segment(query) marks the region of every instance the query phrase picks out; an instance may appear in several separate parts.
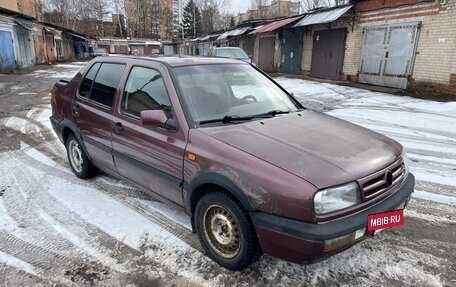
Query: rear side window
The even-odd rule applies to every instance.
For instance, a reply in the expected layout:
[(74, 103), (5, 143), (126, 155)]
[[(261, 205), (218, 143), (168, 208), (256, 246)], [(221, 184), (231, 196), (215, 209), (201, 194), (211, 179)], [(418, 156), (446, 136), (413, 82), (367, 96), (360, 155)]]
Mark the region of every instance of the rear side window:
[(80, 96), (86, 98), (90, 98), (90, 94), (93, 83), (94, 80), (99, 68), (102, 65), (99, 63), (95, 63), (90, 69), (82, 81), (79, 92)]
[[(117, 87), (125, 67), (125, 64), (105, 63), (100, 64), (96, 63), (91, 69), (83, 80), (81, 86), (80, 91), (80, 95), (84, 97), (109, 107), (112, 107)], [(93, 80), (93, 77), (96, 73), (95, 80)]]

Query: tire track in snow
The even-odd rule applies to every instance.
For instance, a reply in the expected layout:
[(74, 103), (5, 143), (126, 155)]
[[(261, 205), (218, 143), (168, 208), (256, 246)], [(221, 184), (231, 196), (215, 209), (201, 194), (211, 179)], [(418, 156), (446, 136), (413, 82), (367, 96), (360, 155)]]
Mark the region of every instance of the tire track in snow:
[(64, 163), (67, 157), (58, 152), (55, 152), (56, 148), (51, 146), (57, 141), (54, 139), (49, 143), (41, 140), (37, 140), (34, 136), (35, 135), (25, 134), (14, 129), (4, 126), (1, 127), (9, 133), (12, 134), (29, 146), (39, 151), (52, 159), (52, 160), (60, 163)]
[(151, 210), (143, 204), (131, 198), (125, 196), (125, 190), (141, 193), (139, 190), (133, 187), (128, 188), (115, 186), (108, 183), (104, 183), (96, 180), (85, 181), (77, 179), (74, 175), (60, 170), (55, 167), (48, 166), (24, 154), (24, 157), (28, 163), (38, 170), (46, 170), (48, 175), (53, 176), (88, 187), (95, 187), (99, 190), (107, 194), (121, 203), (136, 211), (154, 223), (166, 230), (198, 251), (202, 252), (202, 249), (197, 237), (188, 229), (156, 211)]
[[(110, 235), (80, 217), (80, 216), (66, 208), (52, 196), (47, 192), (47, 188), (43, 185), (38, 191), (36, 189), (34, 195), (30, 198), (34, 206), (34, 210), (41, 210), (51, 217), (57, 222), (74, 235), (90, 245), (94, 249), (103, 252), (96, 254), (102, 257), (112, 257), (119, 261), (127, 260), (141, 254), (140, 252), (119, 241)], [(37, 180), (46, 183), (50, 182), (49, 175), (42, 174)], [(25, 168), (18, 166), (19, 172), (33, 176), (33, 174)], [(55, 230), (55, 226), (38, 214), (42, 220)], [(33, 182), (25, 180), (29, 182), (23, 184), (33, 185)], [(95, 254), (88, 254), (92, 256)]]
[(198, 238), (192, 231), (186, 228), (180, 224), (175, 222), (171, 220), (167, 217), (159, 212), (155, 211), (151, 211), (147, 206), (140, 202), (132, 198), (125, 198), (122, 202), (133, 209), (137, 211), (145, 217), (156, 224), (175, 236), (193, 248), (201, 253), (204, 253)]
[(8, 263), (0, 263), (0, 281), (3, 286), (28, 286), (41, 287), (54, 285), (55, 286), (60, 286), (55, 282), (51, 282), (51, 280), (47, 280), (34, 274), (28, 272), (19, 267), (9, 265)]
[[(120, 266), (118, 262), (124, 262), (131, 259), (135, 256), (139, 256), (141, 253), (133, 249), (135, 254), (131, 255), (131, 248), (113, 238), (97, 228), (91, 226), (86, 222), (76, 222), (77, 214), (69, 214), (68, 218), (72, 220), (64, 222), (59, 212), (68, 214), (68, 210), (63, 208), (61, 204), (55, 204), (55, 200), (47, 196), (45, 192), (35, 192), (37, 193), (27, 199), (27, 205), (23, 208), (19, 208), (24, 201), (22, 197), (17, 198), (11, 201), (11, 197), (8, 197), (10, 205), (14, 208), (22, 209), (15, 217), (29, 226), (26, 226), (23, 233), (27, 233), (32, 239), (34, 243), (40, 246), (40, 253), (35, 249), (24, 247), (20, 249), (38, 258), (43, 257), (42, 252), (48, 252), (62, 254), (67, 257), (67, 261), (56, 265), (52, 265), (53, 273), (59, 273), (56, 271), (65, 268), (70, 269), (74, 266), (80, 266), (86, 262), (91, 262), (90, 266), (106, 266), (110, 269), (123, 272), (123, 267)], [(15, 172), (19, 172), (24, 177), (33, 178), (33, 174), (28, 174), (22, 170), (15, 168)], [(30, 189), (32, 191), (45, 190), (45, 185), (42, 181), (40, 185)], [(41, 207), (45, 208), (49, 215), (43, 212)], [(43, 178), (38, 178), (38, 183)], [(60, 207), (61, 211), (55, 211)], [(70, 238), (66, 237), (71, 234)]]
[(454, 198), (455, 201), (456, 199), (456, 186), (450, 186), (437, 183), (428, 181), (421, 180), (417, 180), (415, 184), (415, 190), (420, 190), (424, 191), (438, 195), (443, 195), (445, 196)]
[(98, 181), (94, 181), (94, 185), (101, 191), (116, 199), (118, 201), (134, 210), (162, 228), (166, 230), (199, 252), (203, 253), (203, 250), (196, 235), (192, 233), (192, 231), (186, 228), (182, 225), (176, 222), (164, 215), (159, 212), (152, 210), (144, 204), (140, 202), (133, 198), (122, 195), (123, 188), (111, 185), (102, 184), (102, 183)]
[(37, 266), (41, 269), (48, 270), (57, 266), (61, 266), (72, 260), (67, 257), (49, 250), (40, 247), (23, 240), (7, 232), (2, 231), (0, 234), (0, 250), (6, 253), (10, 254), (19, 259), (25, 262), (32, 264), (33, 266)]

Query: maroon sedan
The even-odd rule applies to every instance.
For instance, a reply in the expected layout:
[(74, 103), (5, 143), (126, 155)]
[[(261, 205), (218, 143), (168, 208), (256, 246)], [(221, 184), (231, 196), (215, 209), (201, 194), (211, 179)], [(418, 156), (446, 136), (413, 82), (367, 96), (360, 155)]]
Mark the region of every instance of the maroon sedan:
[(342, 120), (305, 108), (291, 95), (256, 67), (242, 61), (210, 58), (182, 58), (96, 57), (69, 82), (59, 81), (52, 91), (52, 122), (54, 129), (66, 147), (71, 168), (79, 178), (93, 177), (99, 169), (131, 183), (158, 199), (183, 209), (191, 216), (192, 225), (209, 257), (222, 266), (234, 270), (246, 268), (264, 253), (298, 263), (314, 262), (341, 251), (373, 234), (366, 229), (370, 215), (404, 208), (414, 189), (414, 176), (408, 172), (408, 163), (402, 146), (390, 138)]

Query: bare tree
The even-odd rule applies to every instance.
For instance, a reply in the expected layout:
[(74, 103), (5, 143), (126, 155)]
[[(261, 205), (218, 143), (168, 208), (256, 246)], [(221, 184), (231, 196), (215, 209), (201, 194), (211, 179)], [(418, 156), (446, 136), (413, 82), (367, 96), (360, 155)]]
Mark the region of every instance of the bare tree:
[(301, 0), (304, 11), (307, 11), (319, 8), (331, 7), (345, 4), (349, 2), (348, 0)]
[[(126, 2), (121, 3), (121, 0), (113, 0), (113, 1), (115, 12), (117, 16), (117, 28), (119, 32), (120, 33), (116, 33), (120, 38), (124, 38), (125, 35), (126, 37), (125, 24), (125, 7), (124, 3)], [(124, 17), (122, 20), (121, 15), (124, 15)]]
[(251, 0), (251, 8), (254, 9), (261, 9), (261, 7), (263, 7), (269, 4), (270, 1), (268, 0)]

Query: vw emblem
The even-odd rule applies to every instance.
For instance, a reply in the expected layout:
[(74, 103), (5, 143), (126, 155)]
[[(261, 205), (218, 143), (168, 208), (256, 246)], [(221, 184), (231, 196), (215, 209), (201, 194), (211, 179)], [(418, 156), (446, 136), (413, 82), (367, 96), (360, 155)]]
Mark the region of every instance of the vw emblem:
[(388, 186), (388, 187), (392, 185), (393, 183), (393, 175), (391, 171), (387, 171), (385, 175), (385, 180)]

